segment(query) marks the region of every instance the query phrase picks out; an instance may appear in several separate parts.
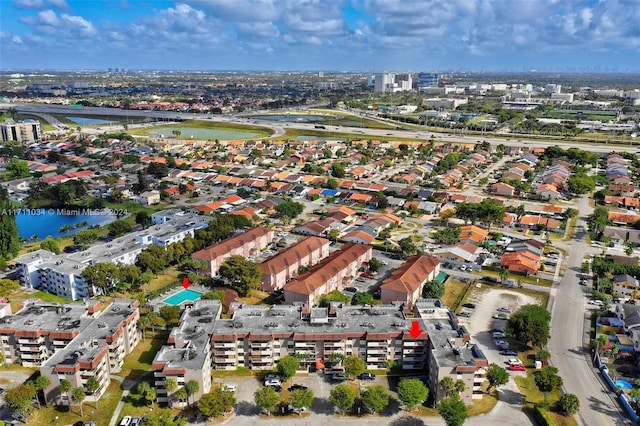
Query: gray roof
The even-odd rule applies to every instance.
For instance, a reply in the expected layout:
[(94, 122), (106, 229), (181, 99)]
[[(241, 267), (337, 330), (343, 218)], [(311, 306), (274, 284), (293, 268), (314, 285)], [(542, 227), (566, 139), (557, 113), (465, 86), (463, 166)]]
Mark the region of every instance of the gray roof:
[(51, 302), (42, 302), (35, 299), (25, 301), (22, 309), (11, 316), (0, 319), (0, 328), (9, 328), (17, 330), (32, 331), (42, 330), (57, 331), (71, 331), (76, 330), (81, 332), (89, 326), (94, 319), (88, 317), (87, 309), (87, 305), (83, 304), (62, 304)]

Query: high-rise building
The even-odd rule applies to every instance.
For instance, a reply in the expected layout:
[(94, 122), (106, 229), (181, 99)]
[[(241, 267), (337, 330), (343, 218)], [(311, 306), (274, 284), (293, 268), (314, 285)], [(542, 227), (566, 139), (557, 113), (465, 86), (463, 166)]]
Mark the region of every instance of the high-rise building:
[(390, 73), (380, 73), (375, 75), (374, 92), (379, 93), (393, 93), (403, 91), (408, 91), (412, 90), (412, 75), (407, 73), (402, 74)]
[(438, 87), (439, 83), (439, 74), (435, 73), (427, 73), (423, 72), (418, 74), (418, 90), (421, 91), (427, 88), (434, 87)]

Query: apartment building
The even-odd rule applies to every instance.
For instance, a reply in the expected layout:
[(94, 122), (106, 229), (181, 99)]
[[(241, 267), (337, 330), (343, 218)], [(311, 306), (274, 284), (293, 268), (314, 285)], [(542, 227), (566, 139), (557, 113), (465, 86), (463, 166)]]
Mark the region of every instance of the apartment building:
[(297, 302), (302, 302), (312, 306), (316, 303), (319, 297), (334, 290), (340, 290), (358, 276), (358, 269), (366, 264), (372, 258), (372, 249), (369, 245), (353, 244), (346, 244), (341, 249), (336, 251), (314, 266), (310, 270), (284, 285), (285, 303), (290, 304)]
[(71, 304), (61, 305), (57, 303), (45, 302), (35, 299), (25, 300), (20, 310), (13, 315), (7, 316), (0, 319), (0, 350), (4, 357), (5, 362), (20, 364), (27, 367), (39, 367), (57, 352), (63, 349), (74, 339), (79, 335), (94, 321), (93, 317), (98, 312), (99, 302), (87, 305)]
[(427, 364), (426, 368), (428, 375), (427, 384), (430, 390), (430, 395), (434, 395), (436, 401), (440, 401), (445, 395), (439, 383), (445, 377), (450, 376), (454, 381), (459, 379), (465, 381), (466, 389), (459, 394), (461, 398), (468, 406), (475, 399), (483, 399), (483, 384), (486, 379), (486, 370), (490, 363), (479, 347), (470, 343), (470, 335), (464, 327), (458, 325), (455, 317), (439, 300), (425, 299), (420, 299), (415, 302), (414, 311), (422, 320), (425, 332), (428, 336), (426, 349), (427, 355)]
[(271, 243), (274, 241), (274, 231), (264, 227), (256, 227), (235, 235), (209, 247), (191, 254), (193, 259), (202, 260), (207, 263), (207, 273), (212, 277), (216, 276), (224, 260), (233, 255), (240, 255), (246, 257), (252, 257), (257, 255)]
[(111, 380), (111, 374), (120, 371), (124, 361), (124, 357), (133, 351), (140, 339), (140, 334), (137, 325), (139, 319), (138, 300), (116, 299), (103, 311), (98, 314), (87, 327), (62, 349), (58, 351), (41, 365), (41, 375), (48, 377), (52, 384), (44, 390), (45, 400), (60, 405), (69, 404), (68, 395), (62, 394), (57, 390), (61, 380), (65, 379), (70, 381), (73, 388), (85, 387), (87, 382), (92, 376), (98, 380), (100, 386), (94, 393), (85, 395), (87, 401), (97, 401), (104, 394)]
[(206, 218), (192, 214), (186, 214), (178, 210), (167, 210), (159, 213), (167, 220), (159, 220), (158, 224), (140, 232), (129, 234), (103, 243), (95, 244), (86, 250), (70, 254), (62, 254), (58, 255), (45, 250), (39, 250), (26, 254), (15, 259), (19, 279), (22, 285), (31, 288), (44, 290), (62, 297), (72, 300), (86, 299), (97, 294), (97, 288), (87, 285), (81, 273), (87, 266), (101, 262), (108, 263), (119, 263), (125, 265), (134, 264), (138, 255), (151, 244), (166, 247), (172, 243), (184, 240), (188, 236), (193, 237), (197, 229), (205, 228), (207, 224)]
[(38, 141), (42, 139), (42, 134), (43, 134), (41, 125), (39, 121), (31, 119), (27, 119), (20, 122), (14, 122), (13, 120), (9, 120), (4, 123), (0, 124), (0, 133), (2, 137), (2, 142), (5, 142), (13, 140), (22, 143), (29, 143)]
[(401, 302), (410, 307), (421, 297), (424, 284), (429, 281), (435, 279), (440, 271), (440, 262), (437, 257), (429, 255), (416, 255), (411, 257), (390, 275), (382, 284), (380, 288), (380, 297), (383, 303)]
[(153, 359), (152, 368), (154, 375), (154, 386), (156, 390), (158, 403), (166, 403), (175, 407), (182, 407), (184, 402), (174, 399), (173, 394), (168, 394), (166, 387), (166, 379), (171, 378), (176, 380), (178, 387), (182, 387), (191, 380), (196, 380), (199, 384), (199, 391), (191, 397), (196, 400), (211, 390), (212, 351), (212, 342), (211, 335), (214, 322), (221, 317), (222, 305), (216, 300), (196, 300), (192, 308), (183, 311), (179, 326), (173, 329), (168, 339), (168, 345), (163, 346)]
[(312, 237), (307, 237), (302, 239), (298, 242), (266, 260), (259, 265), (262, 275), (262, 284), (261, 289), (264, 291), (272, 291), (280, 289), (289, 281), (299, 273), (300, 269), (314, 265), (329, 255), (330, 241), (324, 238)]

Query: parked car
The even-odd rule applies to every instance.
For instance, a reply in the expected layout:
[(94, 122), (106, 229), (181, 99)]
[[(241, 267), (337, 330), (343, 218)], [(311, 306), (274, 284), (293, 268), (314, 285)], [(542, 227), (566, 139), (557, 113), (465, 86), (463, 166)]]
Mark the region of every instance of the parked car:
[(272, 388), (278, 393), (282, 391), (282, 386), (280, 385), (270, 384), (272, 385), (265, 385), (265, 387), (270, 387)]
[(463, 308), (464, 307), (471, 309), (475, 309), (476, 307), (477, 306), (473, 303), (468, 303), (470, 302), (463, 304)]
[(501, 332), (493, 332), (492, 335), (493, 338), (496, 339), (502, 339), (506, 337), (505, 333)]
[(498, 328), (493, 328), (489, 331), (493, 333), (495, 332), (499, 332), (504, 333), (504, 329)]
[(340, 382), (349, 380), (349, 378), (346, 373), (340, 372), (338, 373), (333, 373), (331, 377), (332, 380), (335, 381), (340, 381)]
[(459, 317), (465, 317), (467, 318), (471, 316), (471, 313), (469, 312), (463, 311), (458, 314)]
[(510, 365), (523, 364), (521, 360), (517, 358), (511, 358), (513, 359), (510, 359), (506, 362)]
[(499, 313), (493, 316), (494, 319), (500, 319), (504, 320), (508, 319), (508, 315), (504, 313)]
[(514, 365), (510, 365), (506, 368), (511, 371), (526, 371), (526, 367), (524, 365), (520, 364), (512, 364)]
[(495, 340), (495, 345), (499, 347), (502, 346), (508, 345), (508, 342), (507, 342), (503, 340)]
[(237, 389), (237, 385), (233, 384), (224, 384), (222, 387), (223, 390), (226, 391), (235, 392)]
[(291, 391), (298, 390), (304, 390), (308, 389), (308, 387), (300, 384), (295, 384), (288, 388), (288, 391), (293, 392)]
[(280, 376), (276, 375), (268, 375), (265, 377), (264, 384), (266, 386), (281, 386), (281, 380)]
[(372, 373), (368, 373), (367, 372), (360, 374), (358, 377), (358, 379), (363, 380), (374, 380), (376, 379), (376, 375)]
[(119, 426), (130, 426), (131, 420), (132, 419), (131, 416), (126, 416), (122, 418), (119, 424)]
[(373, 275), (370, 274), (366, 272), (364, 272), (360, 274), (360, 276), (366, 278), (370, 279), (374, 278)]
[(497, 309), (498, 312), (511, 313), (511, 309), (507, 307), (501, 307)]
[(503, 350), (499, 352), (501, 353), (499, 354), (506, 356), (515, 356), (519, 354), (515, 351), (511, 350)]
[(343, 289), (345, 290), (344, 291), (348, 292), (352, 292), (354, 293), (358, 292), (358, 289), (354, 287), (347, 287)]
[[(133, 417), (131, 422), (130, 426), (139, 426), (141, 422), (141, 418), (139, 417)], [(94, 423), (91, 425), (85, 424), (85, 426), (95, 426), (95, 423)]]

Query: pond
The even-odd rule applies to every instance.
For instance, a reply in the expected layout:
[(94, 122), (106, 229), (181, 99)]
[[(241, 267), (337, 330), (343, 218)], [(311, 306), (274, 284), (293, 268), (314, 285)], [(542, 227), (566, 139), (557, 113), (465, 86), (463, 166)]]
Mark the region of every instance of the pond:
[(283, 115), (262, 115), (250, 116), (254, 119), (265, 120), (277, 121), (288, 122), (316, 122), (325, 121), (324, 117), (319, 116), (307, 115), (290, 115), (287, 114)]
[(190, 127), (163, 127), (147, 131), (151, 134), (157, 135), (162, 138), (174, 138), (174, 131), (180, 132), (179, 137), (180, 138), (206, 140), (232, 140), (257, 138), (261, 137), (261, 133), (254, 131), (247, 130), (243, 131), (237, 130), (209, 129)]
[[(117, 216), (112, 214), (108, 211), (102, 210), (85, 210), (71, 211), (64, 209), (32, 209), (27, 211), (21, 212), (16, 215), (16, 223), (20, 237), (29, 240), (33, 240), (35, 236), (38, 240), (42, 240), (49, 236), (56, 237), (72, 235), (80, 230), (84, 229), (94, 225), (104, 225), (117, 220)], [(64, 230), (63, 226), (70, 230), (66, 232), (59, 232)]]
[(102, 125), (118, 123), (119, 122), (106, 120), (98, 119), (83, 117), (75, 117), (71, 116), (69, 117), (65, 117), (69, 120), (79, 125), (85, 126), (86, 125)]

